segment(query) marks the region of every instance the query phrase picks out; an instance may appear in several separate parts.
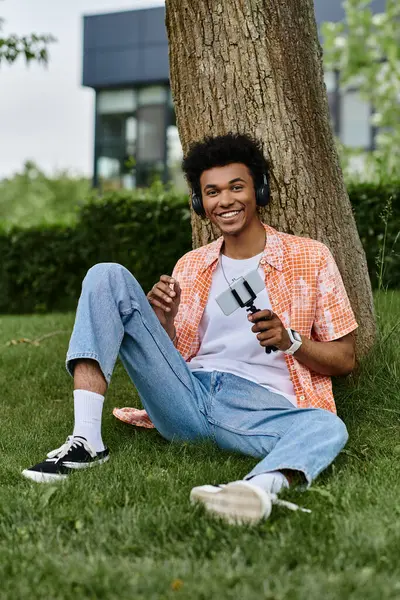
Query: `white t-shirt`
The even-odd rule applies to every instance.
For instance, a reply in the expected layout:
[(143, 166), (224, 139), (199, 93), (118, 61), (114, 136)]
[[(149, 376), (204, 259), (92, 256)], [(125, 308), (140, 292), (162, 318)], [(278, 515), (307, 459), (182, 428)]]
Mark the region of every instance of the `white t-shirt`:
[[(201, 344), (197, 355), (187, 364), (192, 371), (215, 371), (227, 372), (247, 379), (284, 396), (297, 407), (297, 403), (295, 393), (283, 353), (279, 351), (267, 354), (257, 339), (257, 334), (251, 331), (253, 324), (246, 319), (249, 313), (245, 308), (239, 308), (227, 317), (216, 302), (214, 298), (227, 289), (228, 285), (224, 276), (219, 262), (213, 274), (209, 297), (199, 327), (199, 334)], [(220, 254), (225, 274), (230, 284), (236, 279), (252, 270), (256, 269), (263, 253), (245, 260), (232, 259)], [(267, 290), (265, 287), (258, 295), (254, 303), (259, 310), (272, 309)], [(264, 282), (265, 276), (263, 268), (259, 268), (259, 273)]]

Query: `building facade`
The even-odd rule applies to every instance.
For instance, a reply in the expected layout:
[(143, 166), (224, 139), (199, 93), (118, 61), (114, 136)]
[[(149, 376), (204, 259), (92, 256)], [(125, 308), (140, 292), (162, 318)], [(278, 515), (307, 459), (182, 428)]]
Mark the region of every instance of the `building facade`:
[[(83, 85), (93, 88), (96, 94), (95, 111), (95, 135), (93, 183), (105, 189), (128, 188), (148, 185), (154, 177), (160, 177), (164, 181), (172, 181), (179, 187), (184, 187), (180, 164), (182, 155), (169, 81), (168, 44), (165, 23), (165, 7), (159, 7), (84, 17)], [(374, 132), (370, 125), (371, 107), (361, 99), (356, 89), (339, 89), (337, 73), (325, 73), (325, 79), (334, 132), (345, 145), (352, 147), (371, 149), (374, 143)], [(340, 0), (314, 0), (317, 23), (342, 20), (345, 16)], [(375, 0), (373, 6), (375, 13), (384, 11), (385, 0)]]

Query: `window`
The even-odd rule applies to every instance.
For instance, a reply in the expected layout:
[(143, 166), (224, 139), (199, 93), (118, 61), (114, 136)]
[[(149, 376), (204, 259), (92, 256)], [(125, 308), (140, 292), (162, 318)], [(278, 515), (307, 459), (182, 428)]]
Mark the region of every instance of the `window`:
[(169, 108), (169, 124), (167, 128), (167, 163), (169, 178), (175, 187), (183, 191), (187, 191), (187, 184), (181, 169), (181, 162), (183, 157), (183, 153), (178, 131), (176, 124), (175, 112), (171, 106)]
[(136, 157), (137, 137), (137, 119), (134, 115), (125, 119), (125, 132), (126, 148), (128, 156)]
[(137, 98), (137, 92), (131, 88), (122, 90), (111, 90), (99, 91), (97, 95), (97, 117), (96, 140), (96, 179), (103, 189), (130, 188), (135, 187), (136, 182), (134, 168), (134, 160), (136, 156), (137, 138), (137, 120), (136, 116)]
[(99, 134), (103, 143), (108, 144), (114, 144), (119, 145), (124, 136), (125, 120), (124, 116), (118, 115), (105, 115), (100, 117), (99, 122)]
[(362, 99), (357, 90), (347, 90), (342, 95), (341, 118), (340, 128), (341, 136), (341, 141), (347, 146), (355, 148), (360, 148), (369, 149), (371, 146), (371, 131), (370, 118), (371, 112), (369, 103)]
[(151, 86), (142, 88), (138, 92), (138, 103), (140, 106), (159, 105), (165, 105), (166, 101), (167, 92), (165, 87), (159, 86)]
[[(98, 174), (101, 179), (113, 181), (115, 185), (119, 178), (120, 174), (120, 163), (117, 158), (113, 158), (109, 156), (100, 156), (98, 159)], [(117, 187), (119, 187), (117, 182)], [(104, 153), (107, 154), (107, 152)]]
[(95, 184), (100, 184), (103, 189), (128, 188), (150, 185), (155, 176), (165, 180), (167, 175), (181, 188), (185, 186), (180, 167), (182, 152), (176, 125), (171, 92), (168, 86), (154, 85), (136, 89), (102, 90), (97, 92), (96, 144), (95, 151)]
[(138, 162), (155, 162), (164, 160), (164, 141), (165, 119), (165, 107), (162, 105), (156, 105), (154, 106), (147, 106), (139, 108), (137, 112), (138, 116)]
[(97, 95), (97, 110), (99, 114), (112, 114), (133, 112), (136, 108), (136, 97), (134, 89), (126, 89), (124, 90), (111, 90), (99, 91)]
[(330, 114), (332, 127), (335, 134), (338, 135), (339, 131), (339, 103), (340, 99), (338, 89), (338, 81), (336, 72), (325, 72), (324, 75), (324, 82), (326, 87)]
[(116, 114), (109, 114), (107, 113), (98, 115), (98, 121), (96, 141), (96, 165), (97, 177), (103, 189), (117, 189), (123, 187), (131, 188), (135, 183), (133, 179), (134, 174), (131, 163), (136, 153), (136, 136), (135, 117), (121, 112)]

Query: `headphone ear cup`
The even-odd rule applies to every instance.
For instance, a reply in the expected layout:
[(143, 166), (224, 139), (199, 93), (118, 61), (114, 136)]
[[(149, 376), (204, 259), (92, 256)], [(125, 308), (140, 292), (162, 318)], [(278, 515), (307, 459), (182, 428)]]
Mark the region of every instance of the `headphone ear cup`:
[(194, 192), (193, 192), (191, 197), (193, 210), (198, 215), (204, 217), (205, 213), (202, 201), (200, 197)]
[(268, 181), (267, 177), (264, 173), (263, 178), (263, 182), (261, 186), (257, 188), (256, 195), (256, 202), (258, 206), (265, 206), (268, 204), (270, 197), (270, 193)]

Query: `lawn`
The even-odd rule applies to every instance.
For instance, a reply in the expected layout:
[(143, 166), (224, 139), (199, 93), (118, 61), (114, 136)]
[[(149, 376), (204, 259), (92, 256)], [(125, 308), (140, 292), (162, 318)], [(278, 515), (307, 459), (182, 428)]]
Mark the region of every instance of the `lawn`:
[[(188, 498), (191, 487), (206, 483), (220, 483), (241, 478), (255, 463), (254, 459), (222, 451), (210, 444), (169, 444), (153, 430), (136, 430), (116, 420), (111, 413), (113, 406), (140, 405), (136, 393), (119, 361), (105, 402), (103, 436), (112, 451), (111, 459), (105, 467), (76, 474), (62, 485), (39, 486), (22, 478), (19, 471), (44, 458), (46, 452), (59, 446), (73, 429), (72, 380), (63, 367), (74, 314), (52, 314), (40, 316), (0, 316), (0, 368), (2, 387), (0, 434), (0, 599), (11, 599), (171, 599), (308, 600), (312, 599), (379, 600), (400, 598), (400, 354), (400, 291), (375, 295), (380, 337), (371, 355), (363, 362), (359, 379), (335, 381), (335, 394), (339, 414), (349, 427), (350, 441), (341, 455), (305, 494), (290, 490), (284, 496), (312, 510), (311, 514), (293, 513), (276, 506), (269, 520), (256, 527), (233, 527), (206, 516), (201, 508), (190, 505)], [(25, 343), (7, 346), (9, 339), (36, 338), (55, 331), (62, 332), (44, 339), (38, 346)]]

